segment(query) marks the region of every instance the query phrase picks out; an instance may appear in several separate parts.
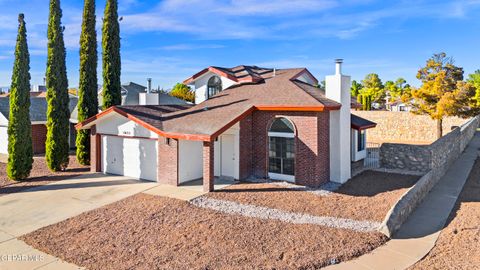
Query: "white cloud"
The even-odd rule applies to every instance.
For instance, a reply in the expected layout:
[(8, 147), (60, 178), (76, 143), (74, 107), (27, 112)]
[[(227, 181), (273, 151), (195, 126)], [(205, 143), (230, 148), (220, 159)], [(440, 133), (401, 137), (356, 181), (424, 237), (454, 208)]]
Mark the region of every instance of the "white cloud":
[(405, 0), (386, 5), (372, 0), (322, 0), (318, 1), (310, 0), (301, 0), (295, 1), (281, 0), (265, 1), (243, 0), (220, 1), (214, 0), (167, 0), (152, 8), (148, 12), (128, 14), (124, 16), (125, 20), (121, 27), (128, 32), (149, 31), (172, 32), (188, 33), (202, 39), (287, 39), (302, 38), (315, 35), (346, 39), (353, 38), (366, 31), (381, 25), (384, 20), (396, 18), (403, 20), (419, 18), (441, 19), (446, 18), (463, 18), (480, 6), (480, 0), (460, 0), (452, 2), (422, 1)]
[(226, 47), (224, 45), (212, 44), (201, 45), (197, 44), (173, 44), (175, 45), (171, 45), (159, 47), (159, 49), (163, 50), (172, 51), (190, 50), (207, 49), (217, 49)]

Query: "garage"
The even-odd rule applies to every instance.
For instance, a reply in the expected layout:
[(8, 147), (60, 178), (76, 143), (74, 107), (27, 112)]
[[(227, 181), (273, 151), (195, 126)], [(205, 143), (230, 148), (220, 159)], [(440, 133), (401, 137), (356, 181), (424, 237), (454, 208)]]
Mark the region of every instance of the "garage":
[(101, 135), (101, 162), (102, 172), (111, 174), (128, 176), (137, 179), (153, 181), (157, 181), (157, 148), (157, 139), (139, 138), (131, 138), (112, 135)]

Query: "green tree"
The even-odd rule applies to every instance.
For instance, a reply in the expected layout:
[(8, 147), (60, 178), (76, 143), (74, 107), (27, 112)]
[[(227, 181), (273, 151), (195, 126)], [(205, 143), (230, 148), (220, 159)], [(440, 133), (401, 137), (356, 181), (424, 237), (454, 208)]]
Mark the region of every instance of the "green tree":
[[(78, 112), (78, 121), (83, 121), (92, 116), (98, 113), (98, 104), (97, 89), (98, 85), (97, 78), (97, 43), (95, 26), (96, 22), (95, 9), (95, 0), (85, 0), (83, 14), (82, 30), (80, 38), (80, 64)], [(81, 129), (77, 132), (76, 143), (76, 156), (79, 163), (83, 165), (90, 165), (90, 131)]]
[(352, 81), (351, 90), (351, 94), (353, 97), (357, 97), (359, 95), (360, 91), (363, 87), (361, 83), (359, 83), (355, 80)]
[(192, 89), (186, 85), (181, 83), (177, 83), (173, 88), (170, 93), (170, 95), (184, 100), (188, 102), (195, 102), (195, 95), (194, 91), (190, 90)]
[(48, 28), (48, 50), (46, 75), (47, 99), (48, 104), (47, 115), (46, 161), (49, 169), (53, 171), (63, 170), (68, 166), (69, 160), (69, 121), (70, 115), (69, 106), (68, 85), (65, 60), (66, 54), (63, 36), (63, 32), (64, 28), (61, 24), (62, 13), (59, 0), (50, 0), (50, 10)]
[(375, 102), (384, 103), (385, 93), (384, 87), (381, 80), (378, 75), (378, 74), (373, 73), (369, 74), (368, 74), (362, 82), (363, 87), (360, 91), (361, 94), (366, 94), (367, 96), (371, 96), (372, 100), (372, 102)]
[(31, 131), (31, 124), (29, 115), (30, 101), (30, 75), (29, 56), (26, 33), (26, 28), (23, 14), (19, 14), (18, 20), (19, 24), (16, 45), (11, 87), (10, 92), (8, 132), (8, 154), (7, 174), (10, 179), (17, 180), (22, 180), (28, 177), (32, 168), (33, 158)]
[(103, 103), (102, 107), (104, 110), (112, 106), (121, 104), (121, 80), (120, 82), (121, 70), (120, 43), (120, 32), (117, 8), (118, 10), (118, 5), (117, 0), (107, 0), (104, 15), (102, 33), (102, 44), (103, 52), (102, 50), (103, 70), (103, 89), (102, 93), (103, 97)]
[(454, 60), (444, 53), (435, 54), (426, 61), (426, 66), (420, 69), (417, 74), (417, 78), (422, 81), (422, 86), (417, 89), (413, 89), (411, 93), (414, 100), (412, 113), (428, 115), (437, 122), (437, 137), (440, 138), (443, 134), (442, 124), (444, 117), (451, 116), (459, 116), (466, 117), (476, 113), (476, 108), (472, 107), (473, 103), (471, 101), (475, 94), (475, 87), (471, 83), (463, 81), (463, 68), (454, 65)]
[(475, 87), (476, 91), (475, 95), (473, 98), (472, 102), (473, 102), (475, 107), (480, 107), (480, 70), (476, 70), (473, 74), (469, 74), (469, 77), (467, 81), (472, 84)]

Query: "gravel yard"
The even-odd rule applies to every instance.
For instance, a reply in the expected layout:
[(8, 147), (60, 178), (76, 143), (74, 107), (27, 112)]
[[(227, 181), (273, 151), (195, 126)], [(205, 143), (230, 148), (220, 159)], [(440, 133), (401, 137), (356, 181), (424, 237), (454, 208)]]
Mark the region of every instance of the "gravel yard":
[(139, 194), (118, 202), (41, 229), (22, 237), (24, 241), (38, 249), (88, 269), (252, 269), (316, 269), (328, 264), (333, 260), (347, 260), (370, 251), (387, 241), (386, 237), (376, 232), (365, 233), (308, 224), (294, 224), (273, 220), (260, 219), (226, 214), (212, 210), (196, 207), (187, 202), (168, 198), (143, 194)]
[(7, 164), (5, 163), (0, 163), (0, 196), (7, 194), (21, 191), (33, 187), (39, 186), (77, 176), (90, 172), (88, 167), (80, 165), (76, 160), (75, 155), (71, 155), (70, 158), (69, 166), (66, 171), (53, 173), (48, 168), (45, 162), (45, 157), (39, 156), (34, 157), (34, 161), (32, 170), (30, 176), (27, 180), (17, 182), (10, 180), (7, 176), (6, 170)]
[(443, 230), (435, 246), (425, 258), (410, 268), (413, 269), (478, 269), (480, 265), (480, 159), (477, 160), (449, 218), (447, 225)]
[(322, 216), (343, 218), (357, 220), (364, 220), (381, 222), (387, 213), (394, 204), (421, 176), (405, 175), (372, 171), (365, 171), (352, 179), (335, 191), (326, 196), (320, 196), (310, 192), (293, 189), (276, 184), (266, 183), (242, 183), (230, 186), (224, 189), (209, 193), (205, 196), (214, 199), (232, 201), (245, 204), (273, 208), (291, 212), (302, 213), (317, 216)]

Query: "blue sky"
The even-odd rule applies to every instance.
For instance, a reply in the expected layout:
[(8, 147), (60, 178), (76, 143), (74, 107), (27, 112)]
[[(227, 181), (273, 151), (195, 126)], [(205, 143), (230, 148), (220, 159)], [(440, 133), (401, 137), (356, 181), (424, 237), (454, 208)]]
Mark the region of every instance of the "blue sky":
[[(229, 67), (241, 64), (280, 68), (293, 67), (306, 67), (319, 79), (333, 72), (333, 58), (345, 58), (344, 73), (352, 75), (353, 79), (361, 79), (368, 73), (377, 72), (384, 81), (404, 77), (410, 84), (417, 85), (416, 72), (433, 53), (443, 51), (455, 58), (457, 65), (464, 67), (467, 74), (480, 68), (480, 0), (433, 1), (421, 0), (378, 1), (374, 0), (276, 0), (264, 1), (242, 0), (219, 1), (213, 0), (119, 0), (119, 16), (124, 16), (121, 22), (122, 82), (134, 81), (145, 85), (146, 77), (153, 77), (153, 87), (160, 86), (167, 89), (205, 67), (212, 65)], [(44, 76), (46, 59), (46, 33), (48, 17), (48, 0), (0, 0), (0, 86), (10, 85), (18, 12), (25, 12), (31, 60), (32, 84), (40, 84)], [(67, 50), (67, 70), (70, 86), (78, 86), (79, 52), (79, 40), (83, 0), (61, 0)], [(105, 0), (97, 0), (97, 22), (98, 40), (101, 41), (101, 22)]]

